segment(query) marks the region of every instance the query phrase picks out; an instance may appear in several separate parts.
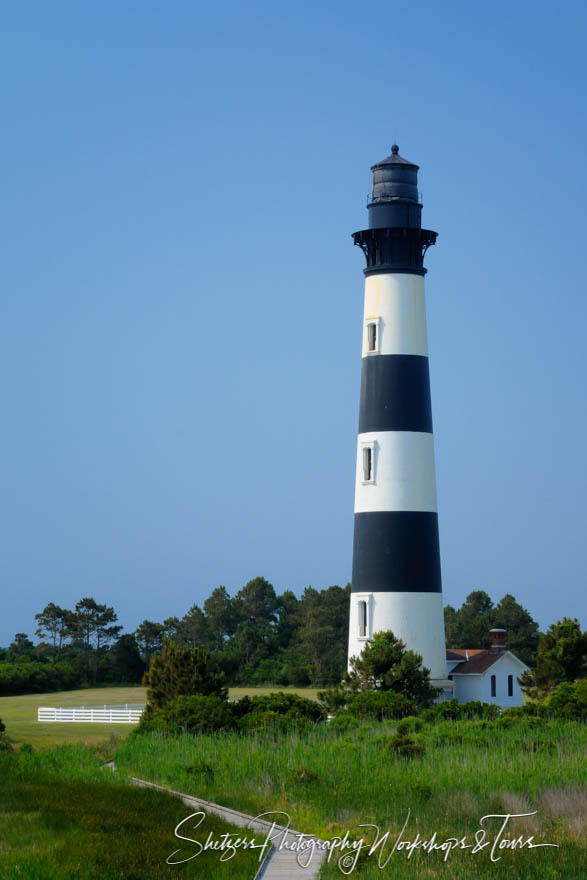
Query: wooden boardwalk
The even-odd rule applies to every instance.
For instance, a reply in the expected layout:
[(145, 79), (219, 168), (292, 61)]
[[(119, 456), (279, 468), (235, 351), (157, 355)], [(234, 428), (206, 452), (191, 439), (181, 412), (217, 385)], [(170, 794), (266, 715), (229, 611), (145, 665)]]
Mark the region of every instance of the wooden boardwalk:
[[(188, 807), (199, 809), (218, 816), (234, 826), (249, 828), (261, 833), (266, 837), (270, 832), (273, 845), (253, 880), (313, 880), (318, 877), (320, 868), (326, 856), (326, 850), (313, 847), (320, 841), (313, 836), (277, 825), (271, 821), (255, 818), (236, 810), (133, 777), (131, 777), (133, 784), (153, 788), (173, 795), (181, 799)], [(110, 769), (115, 769), (113, 762), (109, 762)]]

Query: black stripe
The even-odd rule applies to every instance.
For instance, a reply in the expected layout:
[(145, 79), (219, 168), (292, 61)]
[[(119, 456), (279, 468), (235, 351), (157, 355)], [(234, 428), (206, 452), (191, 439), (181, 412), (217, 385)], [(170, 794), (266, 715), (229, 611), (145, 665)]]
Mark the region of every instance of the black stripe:
[(372, 355), (363, 358), (361, 384), (359, 427), (359, 433), (394, 430), (432, 432), (432, 422), (428, 358), (420, 355)]
[(352, 580), (352, 591), (383, 592), (441, 592), (441, 578), (437, 513), (428, 512), (385, 511), (360, 513), (355, 514)]

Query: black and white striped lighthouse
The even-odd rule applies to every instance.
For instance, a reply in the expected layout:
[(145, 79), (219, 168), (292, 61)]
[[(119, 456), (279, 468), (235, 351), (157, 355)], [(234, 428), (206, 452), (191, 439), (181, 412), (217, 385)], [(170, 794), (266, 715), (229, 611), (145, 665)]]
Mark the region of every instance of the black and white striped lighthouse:
[(369, 638), (378, 631), (389, 630), (423, 657), (423, 664), (431, 670), (431, 679), (448, 687), (440, 569), (438, 525), (427, 340), (423, 258), (428, 247), (436, 242), (437, 233), (420, 227), (422, 206), (417, 186), (418, 166), (400, 156), (397, 145), (393, 145), (391, 155), (372, 167), (373, 187), (368, 206), (369, 228), (353, 234), (354, 243), (360, 246), (366, 257), (361, 391), (357, 456), (353, 558), (349, 640), (349, 658), (360, 654)]

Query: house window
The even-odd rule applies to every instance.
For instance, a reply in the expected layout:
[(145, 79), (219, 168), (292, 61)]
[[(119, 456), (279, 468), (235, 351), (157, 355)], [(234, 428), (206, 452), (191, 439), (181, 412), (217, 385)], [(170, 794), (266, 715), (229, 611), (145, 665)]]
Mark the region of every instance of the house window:
[(359, 601), (358, 605), (359, 623), (359, 638), (366, 638), (367, 634), (367, 601)]
[(511, 697), (513, 696), (513, 675), (508, 675), (508, 696)]
[(491, 697), (496, 697), (496, 677), (495, 675), (491, 675)]

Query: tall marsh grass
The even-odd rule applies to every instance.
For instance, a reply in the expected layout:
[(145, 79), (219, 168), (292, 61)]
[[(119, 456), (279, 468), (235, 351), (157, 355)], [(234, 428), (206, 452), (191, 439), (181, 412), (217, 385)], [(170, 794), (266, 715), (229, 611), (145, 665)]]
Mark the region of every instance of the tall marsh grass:
[(427, 725), (415, 738), (425, 750), (410, 758), (394, 753), (388, 743), (397, 730), (394, 724), (371, 724), (340, 734), (320, 724), (304, 732), (277, 736), (228, 733), (205, 736), (183, 735), (173, 738), (160, 735), (131, 736), (117, 752), (116, 761), (121, 771), (254, 814), (277, 809), (290, 814), (292, 827), (328, 838), (348, 830), (355, 836), (361, 836), (360, 823), (374, 823), (387, 830), (398, 833), (411, 809), (411, 831), (429, 834), (436, 830), (438, 838), (473, 835), (483, 814), (539, 811), (536, 817), (516, 821), (515, 832), (560, 845), (560, 849), (548, 848), (509, 853), (493, 865), (486, 854), (454, 853), (446, 864), (438, 853), (428, 857), (417, 853), (409, 860), (394, 859), (383, 872), (367, 859), (361, 867), (360, 877), (435, 877), (483, 880), (502, 877), (548, 880), (587, 877), (581, 811), (584, 805), (586, 727), (578, 722), (540, 721), (536, 724), (465, 721)]

